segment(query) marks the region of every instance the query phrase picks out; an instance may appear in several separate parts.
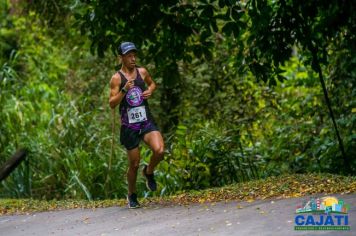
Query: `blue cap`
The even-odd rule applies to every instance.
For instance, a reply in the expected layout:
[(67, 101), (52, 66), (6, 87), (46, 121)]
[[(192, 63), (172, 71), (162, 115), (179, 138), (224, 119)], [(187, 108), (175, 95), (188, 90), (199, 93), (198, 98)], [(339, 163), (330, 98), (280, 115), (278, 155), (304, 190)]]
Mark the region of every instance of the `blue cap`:
[(119, 47), (119, 54), (122, 55), (123, 55), (131, 51), (137, 51), (137, 49), (134, 43), (130, 42), (123, 42)]

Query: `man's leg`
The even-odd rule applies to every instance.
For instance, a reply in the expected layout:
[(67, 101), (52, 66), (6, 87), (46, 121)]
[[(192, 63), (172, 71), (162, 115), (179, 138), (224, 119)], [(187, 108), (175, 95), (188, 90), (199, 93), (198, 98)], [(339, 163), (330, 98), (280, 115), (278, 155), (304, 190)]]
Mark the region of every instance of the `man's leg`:
[(136, 186), (137, 172), (139, 167), (140, 159), (140, 154), (139, 149), (138, 147), (131, 150), (127, 150), (129, 165), (129, 166), (127, 173), (128, 189), (128, 193), (129, 197), (132, 193), (136, 193)]
[(149, 146), (153, 153), (146, 171), (147, 174), (153, 174), (154, 170), (154, 168), (158, 165), (161, 160), (163, 160), (164, 154), (164, 144), (162, 136), (160, 132), (158, 131), (152, 131), (146, 134), (145, 134), (143, 139), (145, 143)]

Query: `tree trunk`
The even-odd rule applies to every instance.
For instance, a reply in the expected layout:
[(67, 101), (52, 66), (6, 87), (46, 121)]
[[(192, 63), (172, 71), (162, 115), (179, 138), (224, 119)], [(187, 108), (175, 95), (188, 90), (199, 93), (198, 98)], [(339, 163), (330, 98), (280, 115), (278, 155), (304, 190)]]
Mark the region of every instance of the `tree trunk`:
[(312, 42), (309, 42), (308, 47), (312, 54), (312, 67), (318, 74), (320, 82), (322, 86), (323, 91), (326, 104), (328, 108), (330, 117), (333, 123), (333, 124), (337, 138), (339, 144), (339, 148), (343, 158), (345, 171), (349, 174), (351, 172), (350, 163), (346, 155), (342, 139), (341, 138), (335, 119), (331, 104), (326, 87), (324, 80), (323, 75), (319, 61), (317, 54), (317, 47), (313, 46)]
[(26, 157), (27, 153), (25, 150), (18, 150), (10, 159), (6, 161), (4, 165), (0, 168), (0, 181), (4, 180)]

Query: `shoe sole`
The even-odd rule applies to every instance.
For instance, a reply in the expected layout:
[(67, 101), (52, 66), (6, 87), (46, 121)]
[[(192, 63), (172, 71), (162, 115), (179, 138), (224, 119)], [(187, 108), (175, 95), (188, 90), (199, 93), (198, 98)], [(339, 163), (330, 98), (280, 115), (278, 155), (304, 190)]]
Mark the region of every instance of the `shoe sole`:
[[(133, 207), (131, 207), (128, 203), (128, 208), (130, 209), (134, 209), (142, 207), (140, 205)], [(127, 200), (128, 201), (129, 201), (128, 197)]]

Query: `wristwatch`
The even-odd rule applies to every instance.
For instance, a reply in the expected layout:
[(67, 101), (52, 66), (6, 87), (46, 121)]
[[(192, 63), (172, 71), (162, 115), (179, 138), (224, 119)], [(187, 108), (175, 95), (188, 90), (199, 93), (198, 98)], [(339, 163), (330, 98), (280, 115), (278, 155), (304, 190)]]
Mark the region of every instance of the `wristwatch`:
[(121, 90), (122, 93), (127, 93), (127, 90), (123, 87)]

